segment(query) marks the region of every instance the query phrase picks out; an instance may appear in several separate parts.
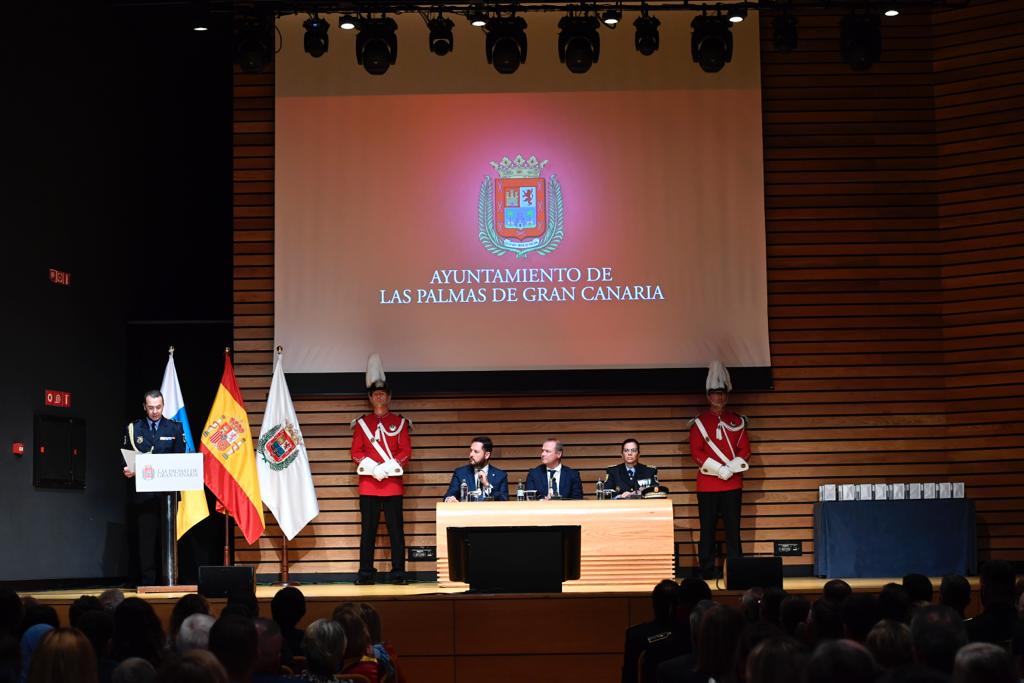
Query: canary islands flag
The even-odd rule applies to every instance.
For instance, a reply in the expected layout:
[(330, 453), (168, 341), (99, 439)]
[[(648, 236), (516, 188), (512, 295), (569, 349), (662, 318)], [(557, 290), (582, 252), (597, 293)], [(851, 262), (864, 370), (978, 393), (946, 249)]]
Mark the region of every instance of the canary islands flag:
[(235, 519), (247, 542), (252, 545), (264, 532), (265, 524), (252, 434), (242, 398), (233, 370), (230, 358), (226, 355), (222, 379), (201, 438), (201, 450), (204, 455), (204, 477), (206, 486), (214, 493), (220, 505)]
[[(171, 347), (161, 386), (161, 392), (164, 398), (163, 416), (181, 423), (183, 429), (187, 452), (191, 453), (196, 452), (181, 390), (174, 362), (174, 348)], [(207, 517), (209, 512), (204, 491), (183, 491), (177, 510), (176, 525), (176, 535), (179, 539), (193, 526)]]

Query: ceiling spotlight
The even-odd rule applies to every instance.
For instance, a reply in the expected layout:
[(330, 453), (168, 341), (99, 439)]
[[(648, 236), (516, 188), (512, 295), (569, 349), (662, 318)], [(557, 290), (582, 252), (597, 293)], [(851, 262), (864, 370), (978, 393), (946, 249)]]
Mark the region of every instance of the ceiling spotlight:
[(497, 72), (503, 74), (513, 74), (526, 59), (527, 53), (526, 21), (520, 17), (493, 17), (486, 25), (486, 42), (485, 46), (487, 62), (493, 65)]
[(885, 11), (884, 14), (887, 17), (895, 17), (899, 15), (899, 13), (898, 9), (894, 8), (890, 8)]
[(635, 31), (635, 47), (638, 52), (645, 56), (649, 56), (658, 50), (660, 43), (659, 29), (660, 21), (656, 18), (643, 14), (634, 21)]
[(339, 20), (339, 28), (346, 30), (352, 30), (356, 28), (357, 22), (355, 18), (350, 15), (343, 15)]
[(249, 15), (242, 17), (235, 31), (235, 61), (245, 73), (258, 73), (273, 59), (271, 24), (260, 17)]
[(193, 31), (200, 32), (204, 32), (209, 30), (209, 10), (207, 0), (193, 0), (189, 3), (192, 17)]
[(429, 49), (431, 53), (442, 56), (446, 55), (452, 51), (454, 42), (453, 32), (454, 22), (450, 19), (440, 15), (428, 21), (429, 37)]
[(472, 26), (480, 28), (487, 26), (487, 18), (486, 13), (478, 9), (473, 11), (468, 14), (468, 18)]
[(594, 63), (598, 61), (600, 52), (600, 40), (597, 30), (599, 23), (596, 17), (590, 16), (565, 16), (559, 22), (558, 51), (560, 61), (566, 65), (572, 73), (586, 73)]
[(377, 19), (367, 19), (359, 22), (359, 31), (356, 38), (356, 51), (357, 63), (363, 66), (370, 75), (382, 75), (388, 70), (389, 66), (395, 64), (397, 59), (397, 25), (394, 19), (387, 17)]
[(736, 7), (731, 8), (728, 13), (728, 20), (732, 23), (740, 23), (747, 17), (747, 9), (746, 5), (741, 5)]
[(880, 18), (876, 15), (858, 15), (852, 14), (843, 18), (841, 22), (840, 51), (842, 59), (853, 69), (859, 71), (867, 70), (881, 57), (882, 39), (880, 28)]
[(611, 9), (604, 12), (602, 16), (602, 22), (607, 26), (614, 29), (620, 22), (622, 18), (622, 12), (617, 9)]
[(698, 63), (703, 71), (710, 73), (718, 72), (731, 60), (733, 51), (733, 38), (729, 21), (725, 17), (718, 15), (714, 16), (698, 15), (692, 21), (691, 53), (694, 62)]
[(329, 26), (328, 21), (315, 14), (302, 24), (305, 29), (304, 44), (305, 52), (316, 58), (323, 56), (328, 50), (329, 44), (328, 32)]
[(786, 53), (794, 51), (797, 47), (798, 42), (797, 19), (787, 12), (775, 17), (773, 21), (773, 42), (775, 50), (779, 52)]

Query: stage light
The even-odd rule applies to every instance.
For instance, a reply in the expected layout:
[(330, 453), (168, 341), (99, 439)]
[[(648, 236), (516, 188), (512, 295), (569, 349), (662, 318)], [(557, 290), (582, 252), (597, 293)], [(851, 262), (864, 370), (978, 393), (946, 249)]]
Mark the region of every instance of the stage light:
[(356, 28), (357, 22), (355, 18), (350, 15), (343, 15), (339, 20), (339, 28), (343, 30), (352, 30)]
[(693, 61), (699, 64), (703, 71), (710, 73), (718, 72), (731, 60), (733, 51), (733, 38), (729, 21), (725, 17), (718, 15), (714, 16), (700, 15), (694, 18), (692, 22), (691, 52)]
[(745, 5), (741, 5), (730, 9), (728, 13), (728, 20), (732, 23), (740, 23), (747, 17), (747, 9)]
[(899, 15), (899, 13), (898, 9), (894, 8), (890, 8), (885, 11), (884, 14), (887, 17), (895, 17)]
[(775, 17), (773, 21), (773, 43), (776, 51), (786, 53), (794, 51), (797, 47), (798, 42), (797, 19), (788, 13), (784, 13)]
[(600, 48), (600, 39), (597, 31), (599, 23), (596, 17), (590, 16), (565, 16), (559, 22), (558, 51), (560, 61), (566, 65), (572, 73), (586, 73), (594, 63), (599, 60)]
[(634, 21), (635, 31), (635, 47), (638, 52), (645, 56), (649, 56), (658, 50), (660, 43), (660, 39), (659, 30), (660, 22), (657, 18), (649, 16), (644, 13)]
[(356, 51), (357, 63), (363, 66), (367, 72), (373, 75), (382, 75), (387, 72), (389, 66), (395, 64), (397, 59), (397, 23), (390, 16), (378, 19), (366, 19), (359, 22), (359, 31), (356, 38)]
[(617, 9), (611, 9), (604, 12), (602, 16), (602, 22), (610, 28), (615, 28), (620, 22), (622, 18), (622, 12)]
[(480, 10), (474, 10), (467, 15), (472, 26), (482, 28), (486, 26), (488, 21), (486, 14)]
[(853, 69), (859, 71), (867, 70), (880, 58), (882, 46), (882, 38), (880, 28), (880, 18), (876, 15), (860, 15), (852, 14), (843, 18), (841, 22), (840, 51), (842, 59)]
[(526, 21), (520, 17), (493, 17), (486, 25), (486, 42), (485, 46), (487, 62), (493, 65), (497, 72), (503, 74), (512, 74), (526, 61), (527, 51)]
[(191, 8), (193, 31), (200, 32), (204, 32), (209, 30), (209, 10), (207, 0), (193, 0), (189, 3)]
[(328, 33), (329, 25), (327, 21), (317, 15), (313, 15), (302, 24), (305, 29), (304, 44), (305, 52), (316, 58), (323, 56), (328, 51), (329, 45), (329, 40)]
[(250, 73), (256, 73), (261, 71), (273, 58), (271, 24), (260, 17), (249, 15), (241, 18), (235, 32), (235, 60), (243, 72)]
[(429, 37), (429, 49), (431, 53), (441, 56), (447, 55), (453, 50), (454, 40), (453, 32), (454, 22), (450, 19), (440, 15), (428, 21)]

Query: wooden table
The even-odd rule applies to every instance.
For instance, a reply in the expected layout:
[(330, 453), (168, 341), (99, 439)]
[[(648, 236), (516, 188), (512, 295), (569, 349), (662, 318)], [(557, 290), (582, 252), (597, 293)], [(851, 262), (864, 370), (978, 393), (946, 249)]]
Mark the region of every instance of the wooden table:
[(674, 576), (674, 528), (672, 499), (652, 500), (581, 500), (463, 503), (436, 503), (436, 542), (438, 581), (440, 588), (467, 589), (469, 584), (449, 580), (448, 528), (508, 527), (581, 526), (581, 570), (579, 579), (564, 582), (563, 591), (591, 591), (595, 588), (635, 590), (638, 585), (648, 590), (659, 581)]

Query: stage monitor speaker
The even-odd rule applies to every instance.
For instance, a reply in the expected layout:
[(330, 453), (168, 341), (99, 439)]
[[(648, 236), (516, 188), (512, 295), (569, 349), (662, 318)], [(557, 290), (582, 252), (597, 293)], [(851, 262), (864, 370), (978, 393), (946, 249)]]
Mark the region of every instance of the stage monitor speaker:
[(782, 557), (744, 557), (727, 559), (724, 568), (724, 575), (727, 589), (734, 590), (743, 590), (755, 587), (767, 588), (772, 587), (782, 588), (783, 579), (782, 572)]
[(205, 597), (212, 597), (217, 598), (226, 597), (234, 590), (240, 589), (248, 591), (255, 591), (255, 581), (254, 568), (250, 566), (200, 566), (198, 578), (198, 592)]

